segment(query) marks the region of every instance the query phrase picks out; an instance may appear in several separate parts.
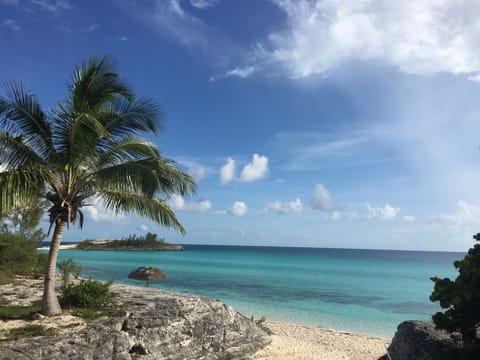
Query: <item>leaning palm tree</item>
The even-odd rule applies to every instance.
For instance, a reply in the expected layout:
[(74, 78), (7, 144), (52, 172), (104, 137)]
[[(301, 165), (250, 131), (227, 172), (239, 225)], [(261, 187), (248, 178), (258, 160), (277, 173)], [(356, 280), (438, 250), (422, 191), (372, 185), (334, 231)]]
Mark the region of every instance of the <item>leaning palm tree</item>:
[(6, 213), (9, 209), (31, 203), (43, 197), (51, 203), (48, 211), (50, 225), (49, 232), (53, 231), (45, 276), (42, 310), (46, 316), (61, 314), (61, 309), (55, 291), (55, 271), (58, 252), (64, 230), (71, 224), (77, 223), (82, 227), (84, 219), (81, 209), (91, 201), (101, 200), (106, 208), (114, 213), (136, 213), (151, 220), (184, 233), (184, 229), (165, 200), (172, 194), (194, 194), (196, 186), (192, 178), (180, 170), (174, 161), (162, 157), (156, 146), (142, 138), (141, 134), (157, 134), (162, 116), (158, 106), (150, 99), (136, 97), (130, 88), (124, 83), (107, 58), (92, 57), (75, 70), (65, 98), (48, 114), (43, 111), (36, 97), (25, 90), (21, 83), (9, 83), (5, 85), (5, 96), (0, 97), (0, 213)]

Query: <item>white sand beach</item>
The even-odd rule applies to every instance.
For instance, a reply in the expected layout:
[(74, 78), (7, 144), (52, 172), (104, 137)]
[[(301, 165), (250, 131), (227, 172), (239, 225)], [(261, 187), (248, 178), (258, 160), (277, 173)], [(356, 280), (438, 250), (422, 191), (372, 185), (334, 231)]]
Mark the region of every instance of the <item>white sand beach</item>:
[[(65, 245), (60, 245), (60, 250), (66, 250), (75, 249), (77, 246), (77, 244), (63, 244)], [(49, 248), (48, 246), (44, 246), (42, 247), (38, 247), (37, 250), (49, 250)]]
[(255, 354), (253, 359), (264, 360), (316, 360), (320, 359), (325, 360), (377, 360), (386, 354), (385, 346), (389, 343), (390, 339), (384, 339), (365, 335), (343, 332), (315, 327), (311, 327), (267, 321), (265, 324), (275, 333), (272, 336), (272, 343)]

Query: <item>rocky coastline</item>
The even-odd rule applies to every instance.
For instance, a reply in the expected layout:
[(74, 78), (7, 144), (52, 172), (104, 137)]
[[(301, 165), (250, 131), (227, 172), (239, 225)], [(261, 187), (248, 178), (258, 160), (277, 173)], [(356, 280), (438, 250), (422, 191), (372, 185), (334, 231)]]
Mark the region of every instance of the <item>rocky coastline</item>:
[[(114, 285), (111, 289), (118, 294), (117, 302), (125, 305), (125, 310), (86, 323), (80, 319), (75, 325), (60, 326), (53, 336), (34, 337), (0, 342), (0, 359), (82, 359), (112, 359), (116, 360), (137, 359), (147, 360), (154, 359), (203, 359), (207, 360), (228, 359), (248, 359), (256, 352), (271, 342), (271, 338), (250, 319), (237, 312), (232, 308), (215, 299), (169, 292), (156, 289), (147, 289), (128, 286)], [(28, 322), (39, 324), (51, 322), (52, 318), (39, 317)], [(29, 288), (39, 290), (41, 295), (41, 286)], [(6, 326), (2, 320), (1, 329)], [(60, 316), (59, 321), (64, 321)]]

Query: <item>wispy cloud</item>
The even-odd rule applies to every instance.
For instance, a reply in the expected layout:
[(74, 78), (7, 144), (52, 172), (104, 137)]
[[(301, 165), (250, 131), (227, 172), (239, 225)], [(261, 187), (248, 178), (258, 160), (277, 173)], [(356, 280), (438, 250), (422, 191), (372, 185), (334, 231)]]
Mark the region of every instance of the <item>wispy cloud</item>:
[(0, 4), (7, 5), (18, 5), (20, 4), (19, 0), (0, 0)]
[(131, 39), (127, 36), (123, 35), (119, 35), (116, 39), (118, 41), (127, 41)]
[(86, 27), (81, 28), (80, 30), (81, 32), (85, 32), (90, 33), (96, 31), (99, 27), (99, 25), (97, 24), (94, 24), (90, 25)]
[(299, 197), (295, 201), (288, 201), (284, 202), (276, 200), (276, 201), (267, 202), (264, 207), (264, 212), (268, 214), (280, 214), (282, 215), (301, 212), (303, 208), (303, 205)]
[(232, 216), (235, 216), (240, 217), (246, 215), (248, 208), (246, 204), (244, 202), (240, 201), (236, 201), (232, 206), (227, 209), (227, 213)]
[(30, 0), (32, 4), (36, 5), (37, 6), (46, 11), (48, 11), (54, 14), (58, 14), (62, 11), (71, 9), (71, 6), (69, 2), (65, 0)]
[(20, 27), (19, 26), (14, 20), (7, 18), (5, 18), (0, 24), (1, 26), (9, 29), (14, 32), (18, 32), (20, 31)]
[(236, 77), (245, 78), (249, 77), (254, 74), (256, 70), (255, 67), (251, 66), (247, 66), (245, 67), (237, 67), (233, 69), (229, 70), (225, 73), (225, 77)]
[(447, 214), (443, 214), (432, 217), (431, 220), (433, 222), (452, 226), (457, 227), (463, 227), (475, 225), (478, 226), (480, 225), (480, 207), (469, 203), (465, 201), (457, 201), (455, 209), (453, 213)]
[(290, 77), (297, 78), (306, 77), (317, 74), (326, 74), (343, 61), (353, 59), (382, 62), (410, 74), (431, 74), (444, 72), (456, 74), (470, 74), (480, 71), (480, 34), (476, 25), (480, 8), (480, 2), (468, 2), (468, 7), (464, 1), (448, 0), (437, 2), (410, 0), (394, 2), (388, 0), (372, 1), (285, 0), (272, 0), (285, 14), (287, 28), (270, 34), (267, 40), (259, 42), (256, 57), (268, 63), (281, 65)]
[(190, 4), (194, 7), (201, 9), (204, 9), (215, 6), (220, 1), (218, 0), (190, 0)]

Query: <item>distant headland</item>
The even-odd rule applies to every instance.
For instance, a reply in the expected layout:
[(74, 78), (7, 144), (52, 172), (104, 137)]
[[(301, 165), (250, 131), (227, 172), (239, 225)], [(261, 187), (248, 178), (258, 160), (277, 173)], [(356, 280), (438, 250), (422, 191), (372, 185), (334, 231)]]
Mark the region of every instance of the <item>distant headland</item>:
[[(76, 243), (61, 245), (60, 248), (66, 250), (95, 250), (128, 251), (183, 251), (186, 249), (181, 245), (164, 242), (164, 239), (157, 239), (157, 234), (148, 233), (144, 236), (129, 235), (128, 237), (117, 240), (113, 239), (89, 239)], [(48, 250), (48, 247), (43, 247), (38, 250)]]

